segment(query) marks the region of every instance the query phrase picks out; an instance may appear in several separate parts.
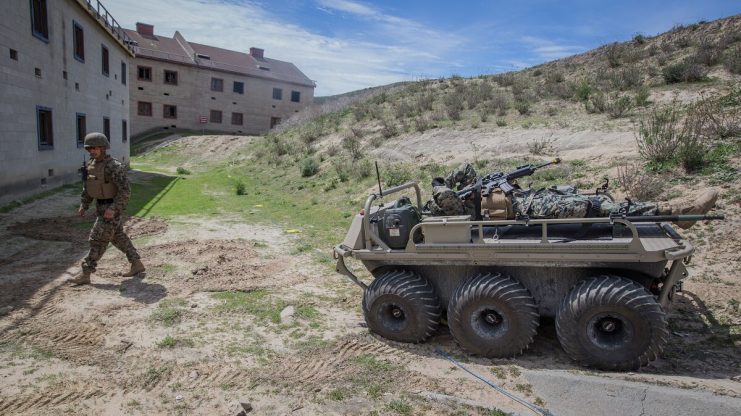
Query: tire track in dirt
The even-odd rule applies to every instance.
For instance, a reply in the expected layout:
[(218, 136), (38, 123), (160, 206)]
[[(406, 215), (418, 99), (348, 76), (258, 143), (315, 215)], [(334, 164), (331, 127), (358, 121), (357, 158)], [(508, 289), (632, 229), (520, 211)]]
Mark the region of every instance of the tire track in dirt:
[(96, 388), (77, 388), (70, 391), (60, 391), (50, 388), (41, 393), (29, 394), (23, 394), (6, 397), (0, 397), (0, 414), (16, 414), (49, 407), (77, 403), (84, 400), (113, 396), (113, 391)]
[(340, 379), (353, 369), (343, 365), (353, 358), (366, 354), (385, 355), (401, 358), (402, 362), (410, 362), (410, 355), (406, 352), (381, 343), (368, 343), (356, 340), (348, 340), (329, 351), (320, 352), (317, 356), (284, 366), (280, 366), (272, 375), (273, 378), (279, 378), (284, 381), (292, 382), (313, 383), (323, 382)]

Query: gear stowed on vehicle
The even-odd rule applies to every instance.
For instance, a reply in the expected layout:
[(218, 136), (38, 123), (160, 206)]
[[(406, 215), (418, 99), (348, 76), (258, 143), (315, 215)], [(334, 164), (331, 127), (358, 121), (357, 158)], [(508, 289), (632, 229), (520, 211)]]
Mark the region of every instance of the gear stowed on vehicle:
[[(721, 215), (623, 216), (558, 219), (473, 220), (467, 215), (431, 217), (422, 214), (421, 191), (414, 181), (369, 195), (363, 210), (355, 216), (343, 242), (334, 248), (337, 270), (363, 289), (362, 308), (369, 330), (391, 340), (415, 343), (423, 342), (436, 332), (445, 315), (451, 334), (466, 352), (486, 357), (513, 357), (528, 348), (536, 335), (541, 317), (554, 318), (559, 342), (570, 357), (583, 365), (613, 371), (635, 370), (658, 357), (669, 335), (666, 316), (676, 291), (680, 290), (694, 247), (671, 226), (670, 222), (724, 219)], [(347, 258), (358, 259), (374, 278), (370, 284), (361, 281), (345, 264)], [(405, 196), (384, 204), (377, 201), (383, 197), (413, 191), (417, 204)]]

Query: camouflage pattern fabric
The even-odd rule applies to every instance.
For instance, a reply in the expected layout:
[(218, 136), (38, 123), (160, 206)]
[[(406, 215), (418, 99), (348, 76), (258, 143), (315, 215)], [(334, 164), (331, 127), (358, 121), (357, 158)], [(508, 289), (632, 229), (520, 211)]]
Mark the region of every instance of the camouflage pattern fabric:
[(129, 264), (141, 258), (130, 239), (123, 230), (123, 220), (118, 210), (112, 219), (107, 221), (104, 217), (104, 211), (113, 204), (96, 204), (96, 213), (97, 217), (89, 236), (90, 246), (90, 250), (82, 262), (82, 268), (91, 272), (96, 270), (98, 261), (106, 251), (110, 242), (126, 255)]
[(433, 189), (433, 197), (429, 204), (431, 214), (435, 216), (443, 216), (462, 215), (464, 212), (464, 207), (463, 203), (456, 193), (446, 186), (435, 186)]
[(571, 193), (565, 193), (550, 189), (534, 190), (516, 190), (511, 196), (514, 210), (520, 216), (526, 215), (531, 218), (538, 219), (576, 218), (595, 217), (605, 217), (611, 214), (624, 213), (631, 216), (646, 215), (656, 215), (658, 208), (656, 204), (651, 202), (632, 202), (628, 210), (628, 202), (613, 202), (604, 195), (594, 196)]
[[(117, 193), (111, 206), (117, 213), (123, 212), (128, 204), (130, 196), (130, 186), (128, 181), (126, 168), (117, 160), (108, 155), (102, 161), (98, 161), (91, 159), (88, 163), (88, 170), (92, 170), (93, 166), (98, 163), (105, 163), (104, 173), (106, 181), (114, 184), (117, 189)], [(87, 210), (94, 199), (88, 195), (84, 188), (81, 194), (81, 208)]]
[[(130, 188), (125, 167), (121, 163), (107, 155), (105, 159), (99, 162), (91, 160), (89, 167), (95, 163), (105, 163), (105, 179), (115, 184), (117, 188), (117, 193), (110, 204), (96, 202), (96, 220), (89, 235), (90, 250), (87, 256), (82, 260), (82, 269), (92, 272), (96, 270), (98, 260), (102, 257), (110, 243), (124, 253), (130, 263), (141, 258), (123, 228), (122, 213), (127, 206), (130, 196)], [(81, 208), (87, 210), (93, 200), (83, 189), (81, 196)], [(110, 221), (104, 218), (105, 210), (110, 207), (115, 211), (114, 216)]]
[(453, 189), (458, 185), (458, 191), (475, 182), (477, 177), (474, 167), (469, 163), (462, 163), (445, 178), (445, 184), (448, 188)]

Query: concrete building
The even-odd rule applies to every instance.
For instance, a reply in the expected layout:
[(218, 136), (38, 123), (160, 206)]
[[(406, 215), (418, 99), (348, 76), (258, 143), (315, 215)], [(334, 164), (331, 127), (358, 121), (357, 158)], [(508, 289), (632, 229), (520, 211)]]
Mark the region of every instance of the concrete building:
[(106, 132), (111, 141), (111, 154), (125, 163), (129, 158), (129, 131), (131, 124), (129, 113), (129, 62), (133, 57), (133, 50), (125, 32), (97, 0), (1, 0), (0, 8), (0, 205), (38, 192), (46, 188), (80, 180), (76, 173), (87, 153), (82, 149), (82, 140), (87, 132), (96, 131)]
[(131, 82), (131, 103), (132, 135), (168, 128), (220, 131), (255, 134), (267, 132), (271, 127), (312, 102), (315, 84), (292, 63), (266, 58), (262, 49), (250, 48), (250, 54), (189, 42), (177, 31), (172, 38), (154, 34), (153, 25), (137, 23), (136, 30), (125, 30), (133, 42), (136, 56), (129, 71)]

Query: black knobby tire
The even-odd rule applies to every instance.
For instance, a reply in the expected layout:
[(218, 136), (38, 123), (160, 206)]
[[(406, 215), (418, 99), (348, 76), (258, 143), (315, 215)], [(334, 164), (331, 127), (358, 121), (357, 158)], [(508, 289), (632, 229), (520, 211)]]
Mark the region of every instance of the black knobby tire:
[(630, 280), (621, 277), (604, 275), (591, 278), (579, 282), (562, 301), (556, 319), (556, 329), (558, 338), (563, 348), (570, 357), (581, 364), (604, 370), (622, 371), (635, 370), (657, 358), (668, 337), (667, 325), (665, 313), (652, 294), (642, 286)]
[(448, 311), (448, 325), (452, 334), (463, 349), (471, 353), (490, 358), (499, 357), (510, 357), (520, 353), (530, 345), (539, 325), (538, 307), (530, 293), (522, 284), (510, 277), (499, 273), (482, 273), (468, 280), (458, 287), (450, 300)]
[(441, 315), (441, 308), (440, 301), (432, 286), (427, 280), (415, 273), (405, 270), (387, 272), (374, 280), (365, 292), (363, 299), (362, 306), (366, 322), (370, 330), (384, 337), (395, 341), (416, 343), (424, 341), (436, 331), (440, 323)]

